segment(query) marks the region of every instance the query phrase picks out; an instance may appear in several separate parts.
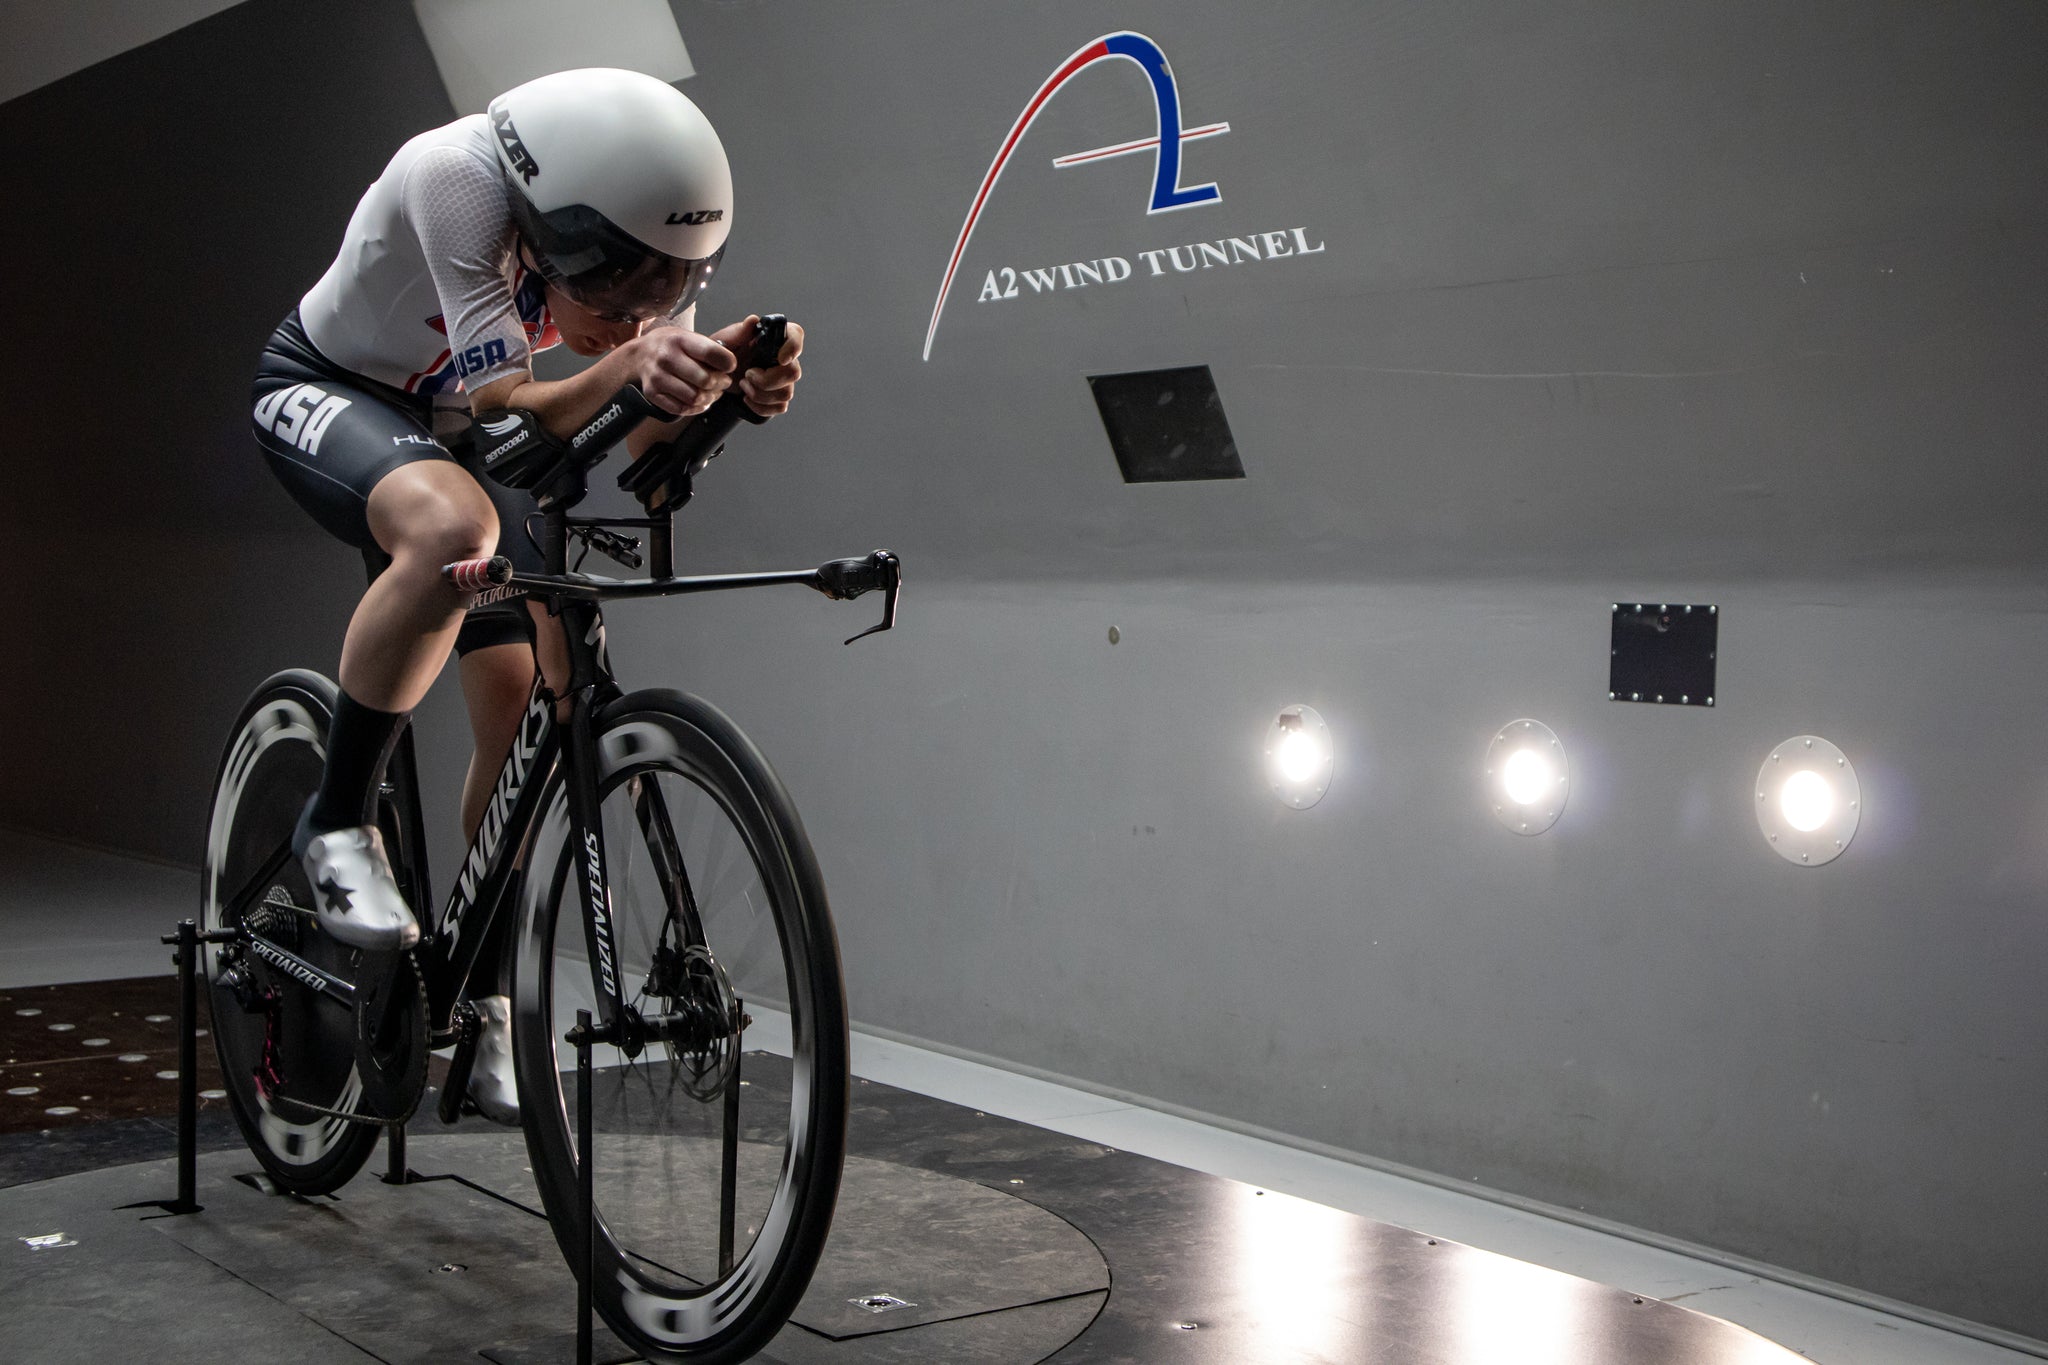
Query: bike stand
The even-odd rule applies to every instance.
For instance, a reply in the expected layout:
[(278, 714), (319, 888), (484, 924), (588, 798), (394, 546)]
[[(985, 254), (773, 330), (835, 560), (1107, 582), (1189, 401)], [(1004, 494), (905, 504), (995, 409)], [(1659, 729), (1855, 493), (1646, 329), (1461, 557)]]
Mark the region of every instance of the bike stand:
[[(179, 979), (179, 1111), (176, 1197), (170, 1200), (152, 1200), (121, 1206), (126, 1209), (159, 1208), (158, 1218), (203, 1212), (196, 1199), (197, 1035), (197, 973), (199, 944), (234, 942), (235, 931), (200, 933), (194, 920), (185, 919), (162, 942), (173, 947)], [(594, 1254), (594, 1184), (592, 1047), (600, 1040), (588, 1010), (578, 1010), (576, 1026), (564, 1038), (577, 1049), (579, 1195), (582, 1217), (581, 1269), (577, 1276), (576, 1365), (593, 1365), (593, 1312), (591, 1296)], [(739, 1076), (736, 1069), (728, 1083), (721, 1178), (720, 1273), (730, 1270), (733, 1247), (733, 1207), (737, 1168)], [(391, 1186), (446, 1179), (469, 1185), (461, 1176), (423, 1177), (409, 1168), (404, 1126), (391, 1125), (386, 1132), (387, 1164), (380, 1181)], [(247, 1180), (261, 1190), (270, 1183), (259, 1176)]]
[(414, 1183), (422, 1178), (408, 1167), (406, 1135), (403, 1124), (391, 1124), (386, 1131), (387, 1161), (386, 1171), (380, 1178), (386, 1185), (403, 1185)]
[[(578, 1280), (576, 1365), (592, 1365), (593, 1338), (591, 1288), (594, 1276), (594, 1222), (593, 1083), (591, 1049), (597, 1042), (610, 1041), (610, 1034), (594, 1029), (590, 1010), (577, 1010), (576, 1025), (563, 1038), (577, 1050), (577, 1126), (579, 1198), (582, 1231)], [(739, 1135), (740, 1054), (735, 1057), (733, 1070), (727, 1081), (723, 1110), (723, 1129), (720, 1183), (719, 1274), (730, 1272), (733, 1262)], [(393, 1160), (402, 1165), (402, 1145)]]
[(576, 1365), (591, 1365), (593, 1356), (592, 1300), (591, 1288), (594, 1271), (594, 1211), (592, 1070), (591, 1051), (594, 1042), (591, 1012), (579, 1009), (576, 1025), (565, 1038), (576, 1048), (578, 1085), (578, 1150), (579, 1196), (582, 1217), (581, 1266), (575, 1270), (578, 1284), (577, 1306)]
[(180, 920), (175, 934), (163, 936), (161, 942), (175, 948), (173, 960), (178, 970), (180, 992), (178, 1085), (179, 1105), (177, 1172), (177, 1195), (171, 1200), (140, 1201), (122, 1208), (160, 1208), (166, 1217), (202, 1212), (196, 1200), (197, 1032), (197, 952), (199, 944), (231, 942), (236, 936), (231, 930), (200, 934), (193, 919)]

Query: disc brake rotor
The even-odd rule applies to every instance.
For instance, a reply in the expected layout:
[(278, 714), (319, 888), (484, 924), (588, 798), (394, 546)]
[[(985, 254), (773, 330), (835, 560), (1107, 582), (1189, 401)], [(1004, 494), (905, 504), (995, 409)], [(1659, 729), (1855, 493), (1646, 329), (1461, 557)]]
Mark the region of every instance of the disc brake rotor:
[(682, 987), (675, 1004), (679, 1010), (688, 1010), (705, 1020), (704, 1036), (700, 1046), (672, 1050), (678, 1070), (677, 1084), (692, 1098), (704, 1103), (719, 1097), (731, 1082), (739, 1063), (745, 1018), (726, 971), (706, 947), (694, 945), (682, 950)]

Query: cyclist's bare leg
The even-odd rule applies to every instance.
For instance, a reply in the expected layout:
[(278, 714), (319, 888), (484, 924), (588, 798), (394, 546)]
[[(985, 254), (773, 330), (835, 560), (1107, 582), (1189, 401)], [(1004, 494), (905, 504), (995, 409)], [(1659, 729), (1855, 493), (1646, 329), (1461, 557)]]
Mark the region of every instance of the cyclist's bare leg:
[[(524, 717), (535, 674), (536, 654), (546, 663), (550, 685), (558, 694), (566, 691), (567, 653), (559, 621), (530, 606), (536, 621), (536, 645), (508, 644), (472, 650), (460, 659), (460, 676), (471, 723), (474, 747), (463, 791), (462, 818), (466, 839), (473, 840), (493, 797), (496, 781)], [(482, 1113), (497, 1123), (517, 1123), (518, 1103), (510, 1034), (509, 981), (502, 978), (502, 943), (486, 942), (467, 990), (481, 1026), (467, 1095)], [(505, 933), (510, 926), (504, 918), (490, 930), (494, 936)]]
[(460, 658), (460, 679), (472, 731), (473, 749), (461, 797), (461, 821), (465, 841), (473, 840), (487, 808), (495, 783), (522, 719), (534, 676), (534, 660), (531, 648), (520, 642), (472, 650)]
[(445, 583), (439, 570), (449, 562), (491, 554), (498, 539), (497, 517), (488, 496), (472, 475), (450, 460), (423, 460), (401, 466), (376, 483), (367, 505), (372, 536), (393, 561), (367, 591), (352, 618), (343, 647), (339, 680), (343, 691), (365, 706), (387, 712), (408, 712), (419, 703), (444, 664), (472, 595)]
[(492, 791), (523, 717), (535, 673), (536, 650), (544, 664), (551, 688), (559, 695), (565, 693), (568, 668), (566, 644), (558, 620), (548, 616), (543, 608), (528, 606), (535, 619), (536, 645), (508, 644), (473, 650), (461, 658), (461, 682), (473, 734), (473, 750), (462, 793), (461, 816), (465, 839), (473, 839), (488, 806)]
[(497, 518), (488, 497), (472, 476), (452, 461), (420, 460), (394, 469), (379, 480), (368, 498), (367, 516), (372, 536), (393, 561), (368, 589), (351, 620), (341, 653), (340, 694), (329, 726), (326, 762), (319, 786), (299, 819), (293, 841), (316, 895), (319, 917), (327, 932), (356, 947), (381, 950), (408, 948), (419, 940), (419, 924), (397, 885), (372, 815), (377, 784), (412, 708), (421, 700), (446, 659), (470, 598), (441, 579), (440, 567), (453, 560), (488, 554), (497, 542)]

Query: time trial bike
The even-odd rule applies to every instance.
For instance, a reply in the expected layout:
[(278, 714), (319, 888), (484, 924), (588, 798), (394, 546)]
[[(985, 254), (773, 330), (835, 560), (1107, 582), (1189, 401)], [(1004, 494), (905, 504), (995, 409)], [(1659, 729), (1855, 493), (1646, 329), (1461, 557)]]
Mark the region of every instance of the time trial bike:
[[(444, 577), (488, 600), (518, 595), (544, 603), (566, 628), (570, 677), (561, 697), (538, 678), (484, 818), (439, 915), (433, 918), (412, 735), (405, 732), (387, 770), (376, 813), (402, 890), (423, 919), (420, 944), (405, 952), (358, 951), (323, 934), (290, 835), (320, 777), (336, 685), (305, 669), (275, 674), (246, 701), (215, 779), (203, 876), (204, 969), (229, 1104), (254, 1154), (275, 1184), (299, 1195), (334, 1191), (361, 1169), (383, 1127), (405, 1122), (426, 1092), (429, 1051), (455, 1048), (438, 1107), (453, 1123), (474, 1057), (479, 1021), (464, 992), (486, 943), (504, 945), (522, 1123), (535, 1182), (559, 1243), (607, 1324), (648, 1360), (718, 1362), (749, 1357), (782, 1326), (809, 1284), (829, 1228), (843, 1163), (848, 1085), (847, 1019), (837, 944), (816, 859), (789, 795), (757, 748), (711, 703), (672, 689), (625, 691), (614, 678), (604, 643), (604, 601), (802, 583), (838, 600), (884, 592), (883, 631), (895, 623), (901, 566), (887, 550), (797, 571), (676, 577), (671, 521), (745, 409), (732, 393), (620, 476), (650, 512), (646, 518), (571, 518), (587, 491), (586, 474), (637, 422), (660, 411), (629, 385), (545, 460), (515, 460), (502, 448), (479, 453), (486, 472), (537, 492), (543, 573), (519, 573), (502, 557), (446, 566)], [(593, 1017), (593, 1210), (587, 1243), (579, 1182), (576, 1054), (566, 1037), (579, 1009)], [(650, 576), (623, 580), (570, 570), (572, 544), (639, 569), (644, 529)], [(782, 318), (760, 324), (748, 364), (772, 363), (781, 345)]]

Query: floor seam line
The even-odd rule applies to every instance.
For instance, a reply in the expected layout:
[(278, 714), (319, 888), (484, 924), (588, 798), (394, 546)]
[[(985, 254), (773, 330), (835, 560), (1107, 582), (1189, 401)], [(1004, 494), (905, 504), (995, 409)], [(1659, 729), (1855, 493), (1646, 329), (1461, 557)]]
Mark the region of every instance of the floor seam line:
[(358, 1344), (323, 1322), (284, 1300), (198, 1249), (164, 1233), (159, 1228), (159, 1234), (186, 1252), (239, 1282), (360, 1354), (382, 1365), (393, 1365), (393, 1363)]
[[(1097, 1288), (1080, 1290), (1002, 1307), (979, 1310), (924, 1322), (913, 1323), (838, 1336), (813, 1328), (806, 1329), (835, 1342), (853, 1341), (969, 1321), (1027, 1308), (1060, 1303), (1099, 1294), (1107, 1298), (1111, 1291), (1110, 1285)], [(1059, 1349), (1075, 1344), (1070, 1341)]]

